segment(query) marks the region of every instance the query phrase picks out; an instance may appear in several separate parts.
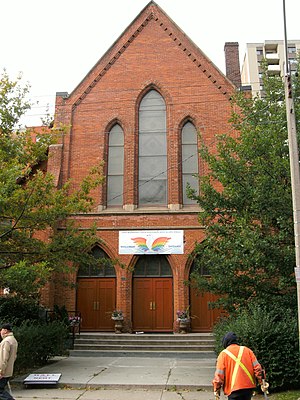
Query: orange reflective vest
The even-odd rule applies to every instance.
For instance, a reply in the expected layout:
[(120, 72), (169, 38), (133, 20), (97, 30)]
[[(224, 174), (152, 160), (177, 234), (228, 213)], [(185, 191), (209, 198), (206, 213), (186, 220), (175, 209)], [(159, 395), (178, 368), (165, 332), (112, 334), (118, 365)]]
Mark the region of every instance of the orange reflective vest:
[(216, 391), (222, 387), (225, 395), (229, 395), (234, 391), (242, 389), (250, 389), (256, 387), (256, 378), (260, 384), (261, 383), (262, 377), (262, 369), (255, 356), (252, 350), (244, 346), (240, 346), (236, 344), (232, 344), (220, 353), (217, 360), (217, 364), (215, 374), (213, 381), (214, 390)]

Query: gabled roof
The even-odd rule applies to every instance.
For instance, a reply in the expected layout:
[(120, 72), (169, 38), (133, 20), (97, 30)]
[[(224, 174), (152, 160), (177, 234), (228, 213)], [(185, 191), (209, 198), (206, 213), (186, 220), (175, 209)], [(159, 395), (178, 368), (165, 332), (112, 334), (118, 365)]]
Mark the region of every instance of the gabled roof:
[(214, 84), (221, 93), (230, 97), (235, 89), (234, 85), (199, 48), (154, 1), (150, 1), (125, 30), (100, 59), (68, 97), (66, 103), (71, 103), (75, 109), (87, 95), (124, 53), (131, 44), (147, 26), (152, 19), (160, 26), (162, 35), (167, 35), (185, 54), (195, 66)]

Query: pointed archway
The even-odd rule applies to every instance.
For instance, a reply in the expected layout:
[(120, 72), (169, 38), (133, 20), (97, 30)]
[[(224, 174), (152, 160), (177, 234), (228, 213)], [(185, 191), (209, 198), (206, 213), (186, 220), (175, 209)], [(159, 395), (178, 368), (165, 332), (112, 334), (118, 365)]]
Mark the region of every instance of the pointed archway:
[(172, 271), (167, 258), (163, 255), (146, 255), (139, 258), (135, 266), (133, 276), (133, 330), (147, 332), (168, 332), (173, 331), (173, 282)]

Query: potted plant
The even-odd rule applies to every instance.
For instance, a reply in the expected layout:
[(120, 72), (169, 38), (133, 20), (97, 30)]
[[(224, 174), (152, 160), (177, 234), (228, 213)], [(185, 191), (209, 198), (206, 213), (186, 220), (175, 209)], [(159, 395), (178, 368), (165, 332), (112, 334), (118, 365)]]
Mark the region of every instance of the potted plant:
[(112, 313), (111, 317), (115, 322), (115, 333), (122, 333), (123, 325), (124, 316), (123, 315), (123, 311), (121, 310), (114, 310)]
[(182, 310), (177, 311), (177, 320), (179, 323), (179, 333), (183, 333), (184, 334), (188, 332), (190, 327), (190, 317), (189, 308), (185, 309), (187, 310), (180, 311)]
[(81, 320), (82, 319), (78, 316), (69, 316), (69, 322), (70, 326), (75, 326), (80, 324)]

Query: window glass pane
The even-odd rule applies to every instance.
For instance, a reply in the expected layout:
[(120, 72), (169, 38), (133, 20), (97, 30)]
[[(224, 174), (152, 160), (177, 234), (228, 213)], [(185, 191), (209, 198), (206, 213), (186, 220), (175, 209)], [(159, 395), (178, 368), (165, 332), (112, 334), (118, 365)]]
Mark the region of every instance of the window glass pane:
[(123, 176), (110, 176), (108, 177), (107, 186), (107, 203), (110, 205), (118, 205), (123, 204)]
[(184, 126), (182, 130), (182, 144), (196, 144), (197, 146), (197, 132), (195, 127), (191, 122), (187, 122)]
[(152, 134), (146, 133), (148, 134), (140, 134), (139, 137), (139, 142), (140, 150), (139, 154), (140, 156), (149, 155), (166, 155), (167, 150), (166, 137), (165, 133), (150, 133)]
[(112, 276), (116, 276), (114, 267), (111, 261), (105, 252), (97, 246), (93, 248), (91, 252), (95, 259), (101, 259), (101, 264), (91, 263), (93, 264), (81, 266), (80, 267), (78, 271), (78, 277), (91, 277)]
[(124, 154), (123, 147), (111, 147), (109, 148), (108, 167), (108, 174), (123, 174), (124, 156)]
[(161, 258), (161, 264), (160, 275), (163, 276), (167, 276), (171, 277), (172, 275), (172, 271), (170, 266), (169, 263), (165, 257)]
[(140, 203), (145, 205), (158, 204), (164, 204), (166, 203), (167, 191), (166, 180), (162, 180), (144, 181), (141, 180), (139, 189), (140, 195)]
[(198, 178), (191, 175), (185, 174), (187, 175), (183, 175), (182, 179), (183, 183), (183, 200), (184, 204), (197, 204), (197, 202), (195, 200), (188, 198), (187, 193), (187, 186), (188, 182), (191, 188), (196, 190), (196, 194), (198, 194), (198, 190), (199, 186)]
[(133, 276), (155, 277), (164, 276), (172, 277), (172, 271), (168, 261), (164, 255), (146, 255), (140, 257), (134, 269)]
[(107, 206), (119, 206), (123, 204), (123, 180), (124, 158), (124, 136), (122, 128), (118, 124), (113, 127), (109, 133), (108, 161), (107, 171)]
[(187, 122), (182, 129), (182, 180), (183, 204), (197, 204), (196, 200), (192, 200), (187, 197), (186, 188), (188, 182), (192, 188), (196, 190), (197, 194), (199, 190), (199, 183), (198, 178), (193, 175), (198, 175), (198, 155), (197, 136), (197, 132), (195, 127), (191, 122)]
[(140, 132), (144, 132), (153, 131), (151, 132), (161, 131), (165, 130), (166, 122), (165, 115), (166, 114), (161, 112), (161, 110), (157, 110), (153, 111), (150, 110), (140, 111), (139, 118), (140, 116), (139, 123)]
[(160, 259), (155, 257), (157, 256), (150, 256), (147, 260), (146, 268), (146, 272), (147, 276), (160, 276), (159, 260)]
[(155, 90), (150, 90), (143, 98), (141, 102), (140, 109), (143, 110), (150, 108), (151, 109), (155, 108), (164, 109), (165, 111), (165, 103), (161, 95)]
[(154, 180), (159, 179), (165, 179), (166, 181), (167, 175), (167, 161), (165, 157), (163, 156), (159, 156), (161, 157), (140, 157), (139, 164), (140, 181), (141, 180), (150, 179)]
[(109, 134), (109, 146), (116, 146), (114, 145), (123, 146), (124, 144), (124, 138), (123, 131), (120, 125), (116, 124), (111, 130)]
[(198, 157), (197, 146), (193, 145), (185, 145), (183, 146), (182, 147), (182, 170), (186, 173), (197, 173), (198, 171)]
[(167, 154), (166, 131), (166, 108), (164, 100), (160, 94), (154, 90), (150, 90), (144, 97), (141, 102), (139, 110), (139, 180), (138, 184), (139, 198), (139, 204), (144, 204), (148, 205), (155, 204), (167, 204)]

